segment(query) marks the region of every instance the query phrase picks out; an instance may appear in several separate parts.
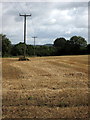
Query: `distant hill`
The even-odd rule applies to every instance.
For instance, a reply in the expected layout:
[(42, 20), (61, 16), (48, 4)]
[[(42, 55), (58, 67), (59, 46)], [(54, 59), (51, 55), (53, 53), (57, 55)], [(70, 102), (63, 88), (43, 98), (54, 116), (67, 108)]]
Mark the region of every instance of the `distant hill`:
[(53, 44), (44, 44), (44, 46), (53, 46)]
[[(36, 46), (53, 46), (53, 44), (43, 44), (45, 45), (34, 45)], [(35, 46), (31, 44), (26, 44), (29, 45)], [(13, 46), (17, 44), (12, 44)]]

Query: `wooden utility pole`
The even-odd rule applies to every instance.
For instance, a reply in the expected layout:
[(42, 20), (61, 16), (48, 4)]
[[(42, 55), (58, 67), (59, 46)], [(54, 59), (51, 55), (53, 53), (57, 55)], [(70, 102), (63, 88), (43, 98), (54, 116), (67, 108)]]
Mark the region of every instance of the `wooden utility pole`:
[(24, 18), (24, 60), (26, 56), (26, 17), (30, 17), (32, 15), (30, 14), (19, 14), (19, 16), (23, 16)]
[(34, 38), (34, 57), (35, 55), (35, 38), (38, 38), (35, 36), (31, 38)]

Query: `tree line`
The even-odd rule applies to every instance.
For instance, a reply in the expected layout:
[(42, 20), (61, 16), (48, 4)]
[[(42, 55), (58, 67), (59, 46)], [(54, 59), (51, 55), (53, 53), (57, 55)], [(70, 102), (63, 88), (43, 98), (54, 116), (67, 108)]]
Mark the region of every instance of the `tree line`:
[[(74, 36), (69, 39), (71, 40), (66, 40), (66, 39), (62, 37), (61, 39), (61, 37), (56, 39), (55, 40), (52, 46), (41, 45), (37, 46), (30, 45), (26, 45), (26, 55), (29, 56), (33, 56), (35, 51), (35, 55), (38, 56), (53, 56), (68, 55), (79, 55), (90, 54), (90, 44), (87, 44), (87, 41), (85, 40), (86, 39), (80, 36)], [(0, 34), (0, 41), (2, 41), (2, 57), (17, 56), (22, 56), (24, 51), (24, 43), (21, 42), (17, 44), (13, 45), (9, 39), (9, 38), (6, 37), (6, 35)], [(0, 50), (1, 52), (1, 48)]]

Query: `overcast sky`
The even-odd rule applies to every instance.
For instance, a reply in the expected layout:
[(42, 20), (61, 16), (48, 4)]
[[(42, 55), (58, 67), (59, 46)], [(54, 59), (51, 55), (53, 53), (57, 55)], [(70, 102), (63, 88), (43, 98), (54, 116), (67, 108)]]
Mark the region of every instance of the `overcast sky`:
[(14, 44), (21, 42), (23, 42), (23, 26), (24, 18), (19, 16), (19, 13), (24, 14), (32, 14), (32, 16), (27, 18), (27, 43), (29, 44), (33, 44), (33, 36), (37, 36), (38, 37), (36, 40), (36, 44), (52, 44), (55, 39), (61, 37), (63, 37), (67, 39), (68, 40), (73, 36), (75, 35), (84, 37), (88, 42), (88, 3), (86, 2), (32, 2), (34, 3), (30, 2), (14, 2), (10, 3), (5, 2), (7, 3), (3, 3), (2, 10), (3, 16), (0, 15), (1, 18), (2, 16), (2, 22), (3, 20), (2, 26), (3, 34), (6, 34), (9, 39), (10, 37), (11, 42)]

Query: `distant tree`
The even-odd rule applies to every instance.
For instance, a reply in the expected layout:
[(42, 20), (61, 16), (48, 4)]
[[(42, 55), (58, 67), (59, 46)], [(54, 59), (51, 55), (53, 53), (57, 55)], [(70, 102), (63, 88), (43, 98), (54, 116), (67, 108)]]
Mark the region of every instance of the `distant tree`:
[(56, 51), (56, 48), (53, 46), (49, 46), (49, 56), (54, 56)]
[(37, 56), (48, 56), (49, 54), (49, 47), (47, 46), (37, 46), (36, 51)]
[(70, 41), (72, 54), (86, 54), (87, 41), (85, 40), (86, 39), (80, 36), (74, 36), (70, 38)]
[(70, 42), (73, 44), (78, 45), (81, 47), (86, 47), (87, 45), (87, 41), (85, 40), (86, 39), (80, 36), (74, 36), (70, 38)]
[(52, 46), (48, 46), (42, 45), (44, 46), (37, 46), (35, 47), (36, 51), (36, 55), (39, 56), (51, 56), (52, 55), (53, 56), (55, 52), (55, 48)]
[(90, 54), (90, 44), (88, 44), (87, 47), (87, 53)]
[(65, 46), (66, 40), (65, 38), (57, 38), (54, 42), (54, 46), (56, 47), (63, 48)]
[[(74, 36), (69, 39), (71, 40), (67, 40), (64, 38), (57, 38), (54, 42), (53, 46), (49, 46), (45, 45), (41, 46), (35, 46), (35, 55), (38, 56), (47, 56), (62, 55), (70, 55), (79, 54), (77, 55), (82, 54), (88, 54), (86, 53), (90, 54), (90, 44), (87, 45), (87, 41), (85, 40), (86, 39), (80, 36)], [(7, 35), (0, 34), (0, 53), (2, 49), (2, 56), (14, 56), (23, 55), (24, 51), (24, 43), (21, 43), (21, 42), (15, 45), (12, 45), (10, 40), (5, 36)], [(26, 55), (30, 56), (34, 55), (34, 46), (32, 45), (26, 45)]]
[[(27, 55), (32, 56), (34, 55), (34, 46), (32, 45), (27, 45), (27, 47), (26, 51)], [(35, 48), (36, 50), (36, 47)]]
[(11, 54), (11, 46), (12, 48), (11, 42), (6, 36), (6, 35), (1, 34), (0, 36), (2, 36), (2, 56), (10, 56)]
[(24, 53), (24, 43), (21, 42), (17, 44), (12, 47), (11, 55), (12, 54), (14, 56), (23, 55)]
[(65, 55), (72, 55), (72, 46), (70, 42), (70, 40), (67, 40), (65, 45), (64, 50)]
[(54, 47), (56, 48), (56, 52), (55, 55), (64, 55), (65, 54), (64, 49), (65, 49), (66, 39), (64, 38), (57, 38), (54, 42)]

